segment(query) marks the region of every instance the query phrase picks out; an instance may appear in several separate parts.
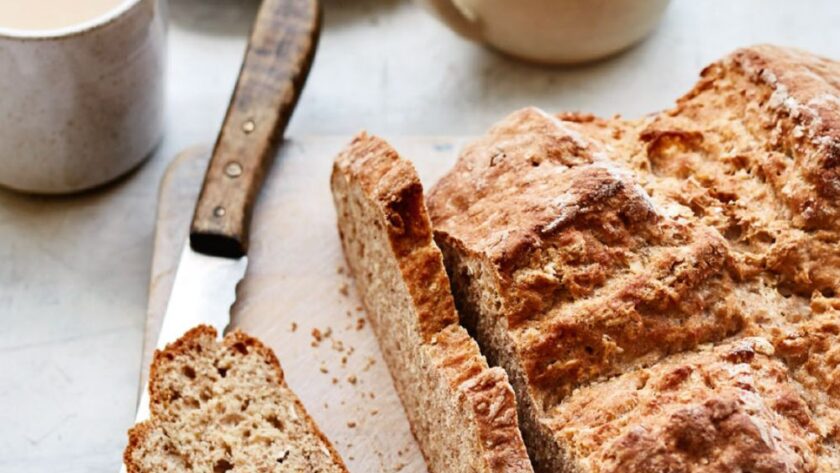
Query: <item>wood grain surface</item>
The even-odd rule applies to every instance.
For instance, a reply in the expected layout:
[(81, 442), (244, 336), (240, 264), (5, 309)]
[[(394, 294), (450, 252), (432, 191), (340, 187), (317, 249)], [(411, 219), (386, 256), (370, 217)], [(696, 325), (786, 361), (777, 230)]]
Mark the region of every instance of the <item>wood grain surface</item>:
[(279, 144), (302, 90), (314, 56), (320, 32), (321, 16), (318, 0), (263, 0), (254, 23), (238, 80), (214, 148), (194, 213), (190, 237), (193, 249), (208, 254), (220, 256), (239, 257), (247, 252), (250, 222), (255, 199), (276, 153)]
[[(426, 472), (426, 468), (410, 429), (375, 338), (366, 321), (351, 278), (347, 274), (335, 224), (335, 215), (328, 184), (333, 158), (350, 137), (296, 139), (283, 144), (255, 208), (247, 273), (238, 290), (232, 325), (262, 339), (277, 352), (288, 382), (354, 472)], [(187, 237), (190, 216), (208, 158), (207, 146), (186, 150), (170, 166), (161, 184), (143, 363), (145, 376), (174, 276), (178, 254)], [(397, 150), (414, 162), (426, 188), (451, 166), (465, 138), (416, 137), (391, 140)]]

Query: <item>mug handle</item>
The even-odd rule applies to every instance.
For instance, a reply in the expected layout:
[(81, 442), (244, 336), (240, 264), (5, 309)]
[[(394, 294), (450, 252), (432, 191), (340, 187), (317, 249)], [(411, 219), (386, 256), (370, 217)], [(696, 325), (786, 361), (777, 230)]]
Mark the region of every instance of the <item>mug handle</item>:
[(464, 13), (462, 9), (455, 5), (452, 0), (421, 0), (431, 11), (436, 16), (447, 24), (457, 33), (465, 38), (478, 41), (481, 40), (481, 34), (479, 24), (475, 19), (471, 19)]

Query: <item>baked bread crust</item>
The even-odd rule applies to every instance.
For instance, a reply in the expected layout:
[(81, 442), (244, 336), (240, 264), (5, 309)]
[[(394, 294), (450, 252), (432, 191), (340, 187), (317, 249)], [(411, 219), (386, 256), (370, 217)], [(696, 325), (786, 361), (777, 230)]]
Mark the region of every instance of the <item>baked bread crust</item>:
[[(130, 429), (123, 459), (128, 473), (158, 473), (164, 471), (195, 471), (199, 472), (240, 471), (278, 471), (347, 472), (346, 466), (330, 442), (313, 421), (299, 400), (285, 383), (283, 371), (273, 351), (257, 339), (237, 330), (217, 341), (217, 331), (210, 326), (199, 325), (162, 350), (156, 350), (150, 370), (150, 405), (151, 417)], [(243, 380), (249, 386), (221, 385), (226, 377)], [(265, 390), (274, 401), (263, 404), (257, 390)], [(178, 427), (196, 420), (195, 430), (187, 431)], [(246, 424), (244, 434), (240, 434), (238, 427)], [(235, 412), (230, 411), (231, 403), (236, 404)]]
[(647, 369), (639, 369), (606, 381), (593, 383), (576, 391), (549, 413), (551, 428), (564, 442), (583, 471), (622, 472), (684, 471), (708, 473), (751, 471), (784, 472), (816, 471), (818, 464), (813, 445), (820, 442), (821, 435), (806, 401), (798, 391), (798, 386), (790, 380), (787, 368), (779, 359), (773, 357), (774, 347), (764, 338), (746, 338), (714, 347), (701, 347), (697, 350), (674, 356)]
[(432, 230), (423, 199), (422, 187), (413, 167), (382, 140), (362, 133), (336, 158), (332, 178), (332, 188), (344, 252), (405, 409), (430, 470), (436, 472), (532, 472), (531, 466), (518, 428), (514, 393), (503, 370), (488, 367), (475, 342), (459, 324), (441, 254), (432, 239)]
[[(428, 203), (437, 241), (443, 252), (459, 311), (490, 361), (506, 369), (517, 393), (523, 435), (537, 471), (741, 471), (837, 471), (840, 431), (835, 376), (840, 359), (828, 356), (838, 318), (840, 276), (840, 64), (796, 50), (759, 46), (740, 50), (704, 69), (698, 84), (671, 109), (637, 120), (609, 119), (573, 114), (552, 116), (533, 108), (517, 111), (464, 151), (453, 169), (431, 191)], [(693, 356), (700, 360), (707, 344), (724, 347), (746, 337), (758, 337), (775, 347), (772, 353), (755, 358), (788, 376), (759, 396), (771, 406), (776, 388), (796, 393), (808, 408), (794, 414), (812, 429), (802, 445), (794, 434), (780, 436), (778, 463), (727, 462), (726, 449), (692, 450), (698, 456), (656, 466), (642, 462), (651, 450), (617, 447), (620, 464), (586, 454), (564, 428), (594, 429), (600, 420), (589, 416), (557, 422), (556, 412), (566, 409), (578, 416), (585, 397), (634, 394), (619, 380)], [(774, 411), (761, 420), (773, 429), (790, 433), (785, 414)], [(730, 434), (730, 441), (747, 455), (751, 439)], [(601, 416), (613, 416), (623, 407), (604, 401)], [(646, 416), (627, 420), (637, 426), (664, 420)], [(614, 436), (605, 435), (595, 443), (613, 445)], [(673, 443), (664, 447), (663, 454), (678, 454)], [(704, 470), (701, 460), (718, 468)], [(791, 345), (802, 359), (789, 355)], [(769, 376), (762, 367), (755, 376)]]

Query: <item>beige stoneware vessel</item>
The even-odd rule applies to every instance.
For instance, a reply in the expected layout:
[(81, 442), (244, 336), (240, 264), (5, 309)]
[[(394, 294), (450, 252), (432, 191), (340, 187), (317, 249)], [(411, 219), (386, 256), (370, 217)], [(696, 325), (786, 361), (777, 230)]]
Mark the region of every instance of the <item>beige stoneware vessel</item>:
[(460, 35), (486, 44), (505, 53), (530, 61), (551, 64), (566, 64), (584, 62), (608, 56), (634, 44), (648, 35), (660, 20), (670, 0), (417, 0)]
[(99, 17), (68, 27), (44, 31), (0, 29), (0, 173), (0, 185), (25, 192), (54, 194), (80, 191), (110, 181), (134, 168), (147, 157), (159, 141), (162, 133), (166, 26), (166, 0), (125, 0), (112, 10)]

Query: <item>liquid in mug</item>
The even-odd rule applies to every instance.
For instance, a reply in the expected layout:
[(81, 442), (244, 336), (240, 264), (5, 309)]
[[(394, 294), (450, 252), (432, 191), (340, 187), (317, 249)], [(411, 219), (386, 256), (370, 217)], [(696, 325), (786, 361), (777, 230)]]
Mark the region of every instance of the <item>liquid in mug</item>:
[(19, 30), (51, 30), (74, 26), (101, 17), (129, 0), (0, 0), (0, 28)]

